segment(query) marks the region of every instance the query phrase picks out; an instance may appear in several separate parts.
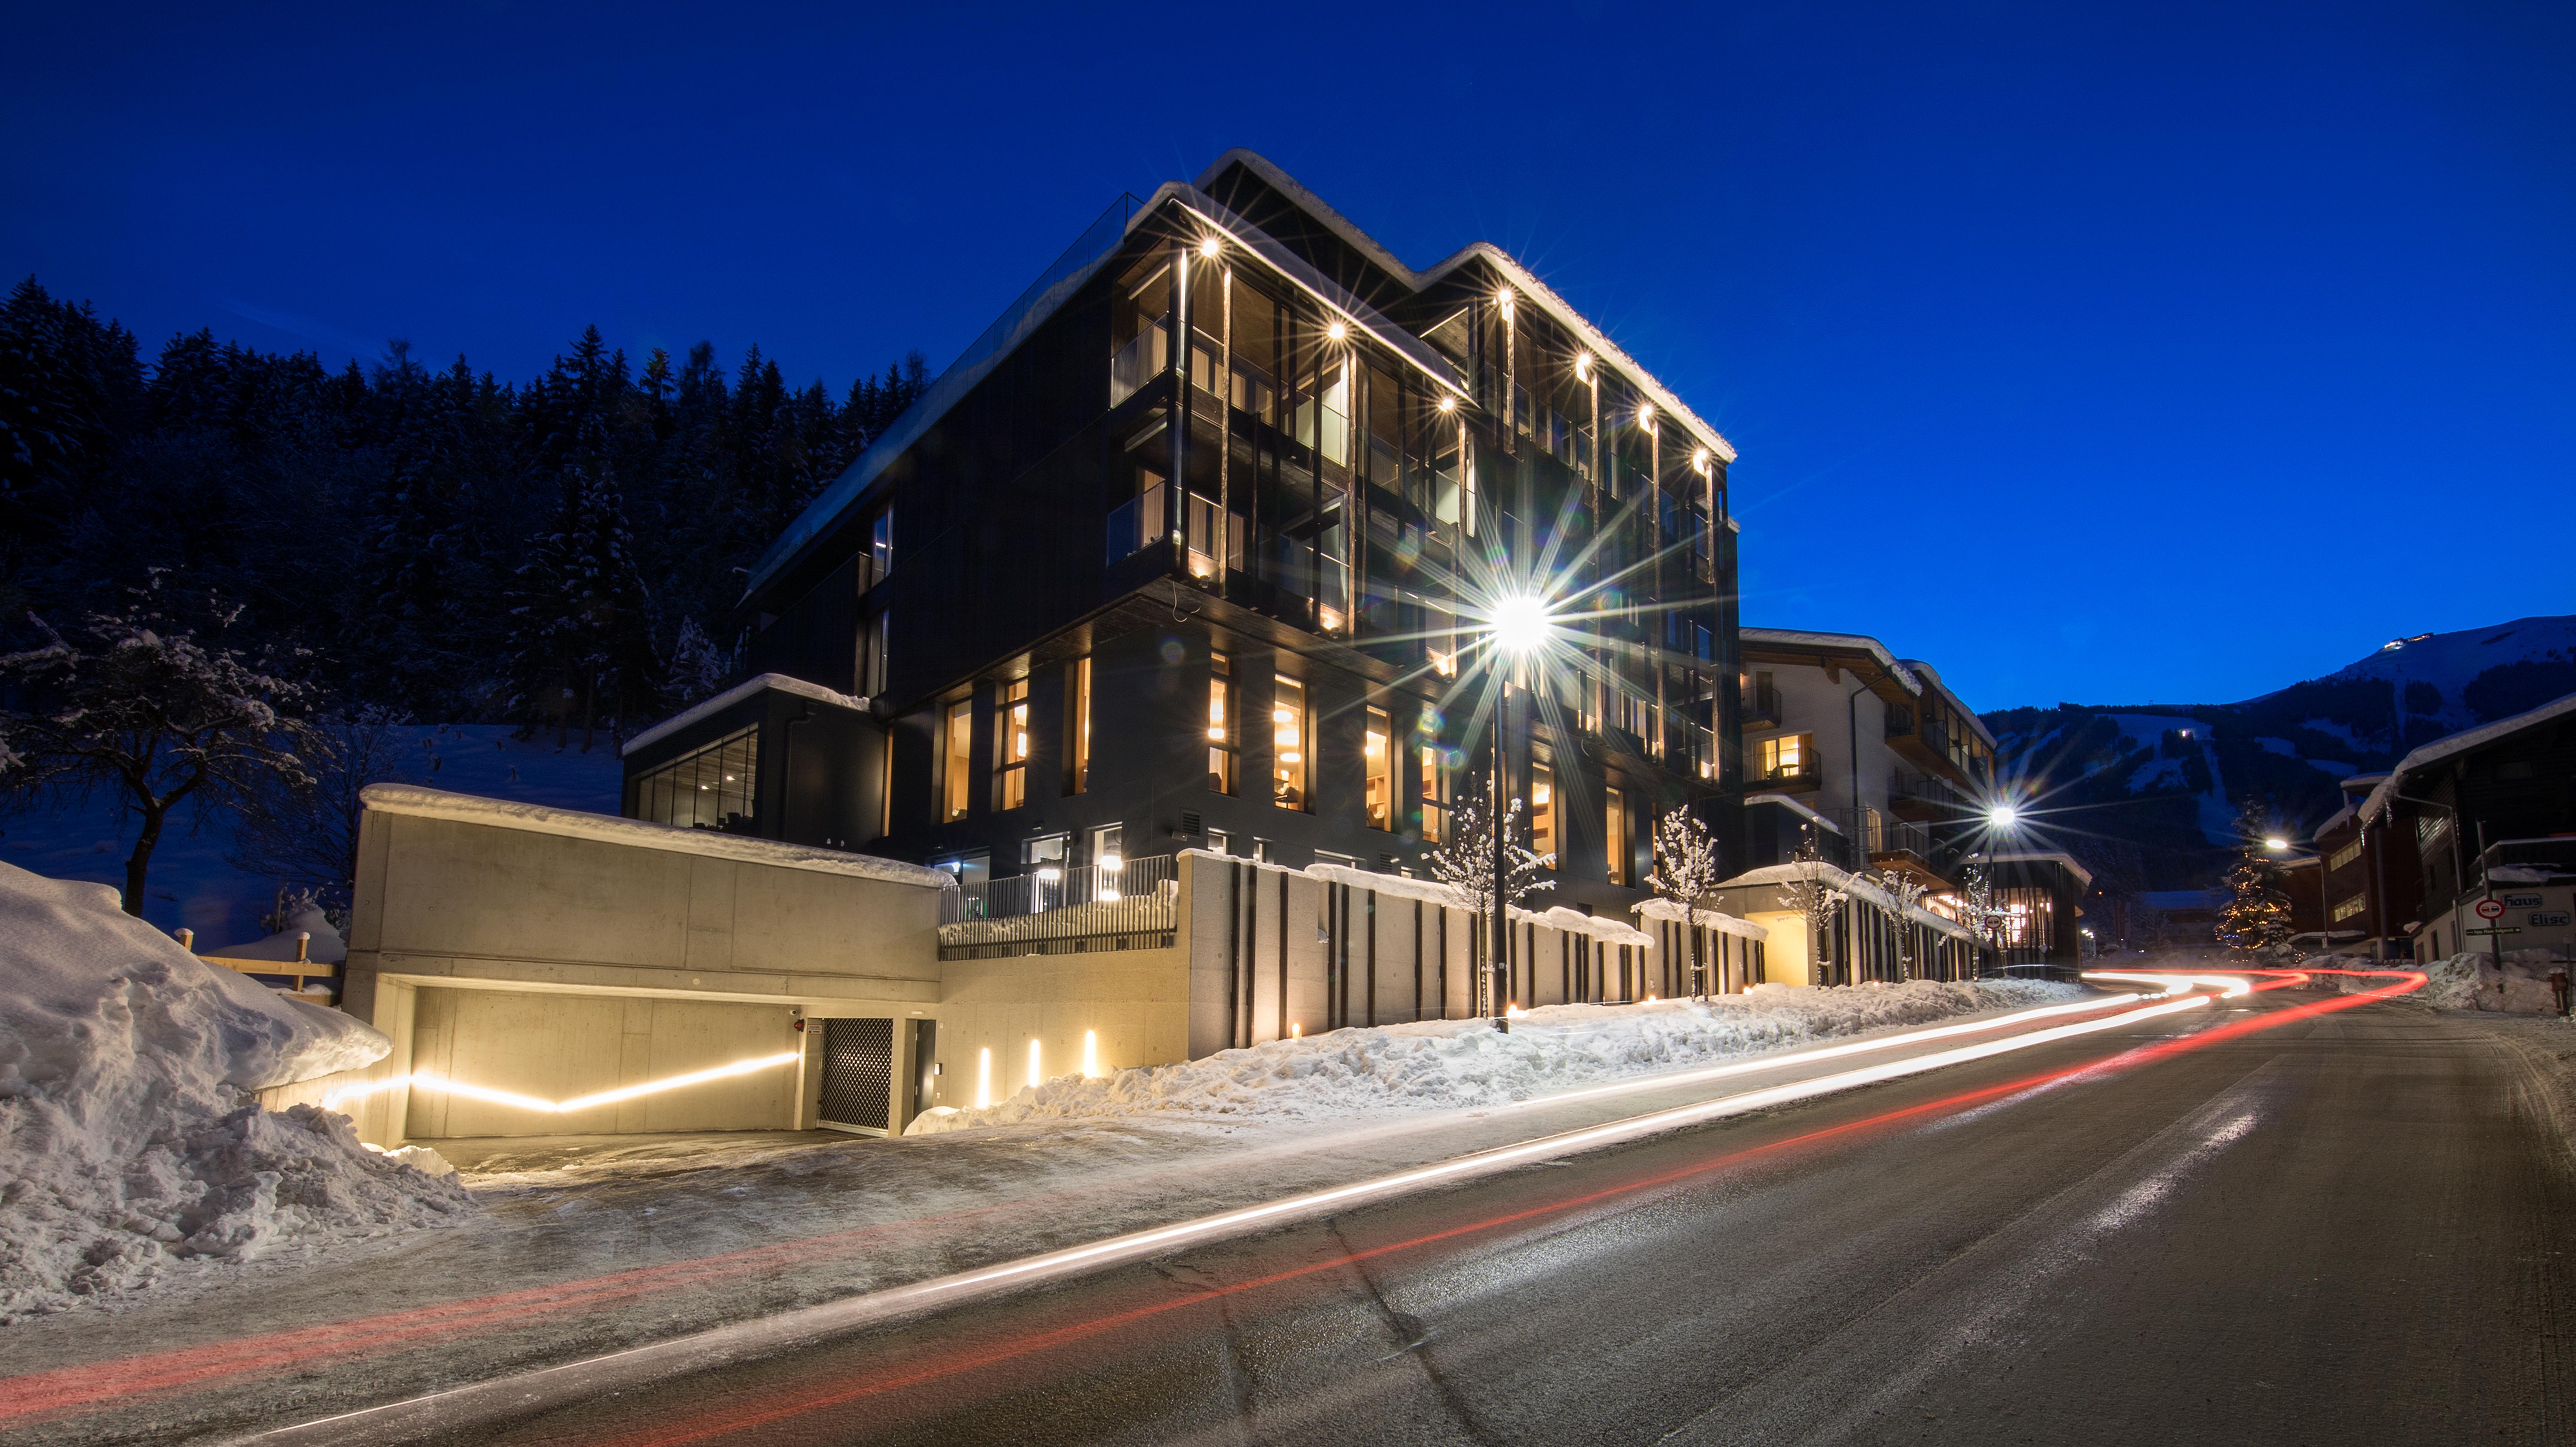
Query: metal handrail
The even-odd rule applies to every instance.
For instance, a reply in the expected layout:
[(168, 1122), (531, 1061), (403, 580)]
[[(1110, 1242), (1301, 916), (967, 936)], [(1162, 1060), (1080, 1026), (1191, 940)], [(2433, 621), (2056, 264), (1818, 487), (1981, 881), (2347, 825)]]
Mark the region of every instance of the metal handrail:
[(1175, 857), (1167, 855), (1066, 869), (1044, 868), (1017, 877), (971, 883), (943, 897), (942, 948), (969, 947), (1167, 933), (1176, 928), (1178, 888)]

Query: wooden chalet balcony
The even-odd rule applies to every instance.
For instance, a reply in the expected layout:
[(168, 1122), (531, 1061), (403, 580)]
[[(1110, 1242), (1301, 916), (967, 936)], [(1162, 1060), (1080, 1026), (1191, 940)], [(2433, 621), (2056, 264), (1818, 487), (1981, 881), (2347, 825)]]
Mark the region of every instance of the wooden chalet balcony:
[(1971, 813), (1974, 807), (1966, 792), (1949, 780), (1939, 776), (1898, 771), (1890, 778), (1890, 809), (1898, 818), (1914, 822), (1935, 822), (1958, 818)]

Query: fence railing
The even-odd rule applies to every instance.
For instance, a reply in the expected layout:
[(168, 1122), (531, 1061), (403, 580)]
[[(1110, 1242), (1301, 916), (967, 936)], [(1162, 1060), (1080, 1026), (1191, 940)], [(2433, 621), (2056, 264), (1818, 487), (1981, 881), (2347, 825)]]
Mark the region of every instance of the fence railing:
[(943, 894), (940, 958), (969, 959), (1169, 946), (1177, 926), (1178, 886), (1175, 857), (1167, 855), (1066, 869), (1045, 868), (1017, 877), (976, 883)]

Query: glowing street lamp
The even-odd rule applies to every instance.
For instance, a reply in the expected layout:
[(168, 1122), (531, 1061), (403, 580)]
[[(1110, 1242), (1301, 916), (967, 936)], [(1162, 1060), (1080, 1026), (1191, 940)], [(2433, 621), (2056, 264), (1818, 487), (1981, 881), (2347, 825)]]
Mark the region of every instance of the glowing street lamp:
[(2266, 850), (2276, 853), (2286, 851), (2289, 847), (2289, 840), (2279, 837), (2268, 837), (2263, 840), (2263, 845)]
[(1488, 977), (1495, 1027), (1508, 1033), (1509, 1021), (1503, 974), (1509, 949), (1508, 904), (1505, 895), (1507, 873), (1504, 835), (1505, 801), (1503, 717), (1507, 683), (1499, 654), (1508, 654), (1518, 661), (1545, 643), (1553, 622), (1544, 597), (1528, 593), (1512, 593), (1500, 598), (1489, 611), (1485, 629), (1497, 652), (1494, 668), (1496, 693), (1491, 722), (1491, 831), (1493, 909)]
[(2018, 824), (2020, 819), (2019, 811), (2009, 803), (1997, 803), (1989, 807), (1985, 818), (1989, 825), (1998, 830), (2010, 830)]

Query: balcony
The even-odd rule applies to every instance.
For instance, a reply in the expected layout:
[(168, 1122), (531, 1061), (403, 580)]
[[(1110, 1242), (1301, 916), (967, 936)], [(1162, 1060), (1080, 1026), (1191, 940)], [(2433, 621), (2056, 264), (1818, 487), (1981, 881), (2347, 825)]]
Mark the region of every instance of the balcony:
[(1179, 892), (1174, 857), (1168, 855), (1068, 869), (1045, 869), (1019, 877), (986, 881), (944, 893), (938, 952), (941, 960), (997, 959), (1024, 956), (1166, 948), (1173, 945)]
[(1890, 810), (1901, 819), (1920, 822), (1940, 822), (1960, 818), (1974, 812), (1973, 802), (1952, 783), (1935, 776), (1897, 771), (1891, 775), (1889, 788)]
[(1871, 868), (1903, 872), (1941, 893), (1954, 888), (1953, 882), (1936, 871), (1944, 861), (1940, 844), (1926, 825), (1855, 809), (1840, 810), (1837, 821)]
[(1113, 409), (1126, 401), (1166, 368), (1169, 362), (1169, 335), (1166, 323), (1158, 320), (1149, 327), (1140, 331), (1114, 352), (1111, 361), (1110, 405)]
[(1820, 765), (1814, 759), (1804, 759), (1792, 764), (1785, 764), (1766, 770), (1756, 766), (1747, 769), (1747, 789), (1758, 791), (1793, 793), (1815, 790), (1821, 783)]
[(1742, 723), (1745, 728), (1778, 728), (1783, 722), (1782, 702), (1777, 686), (1766, 682), (1758, 682), (1741, 690)]

